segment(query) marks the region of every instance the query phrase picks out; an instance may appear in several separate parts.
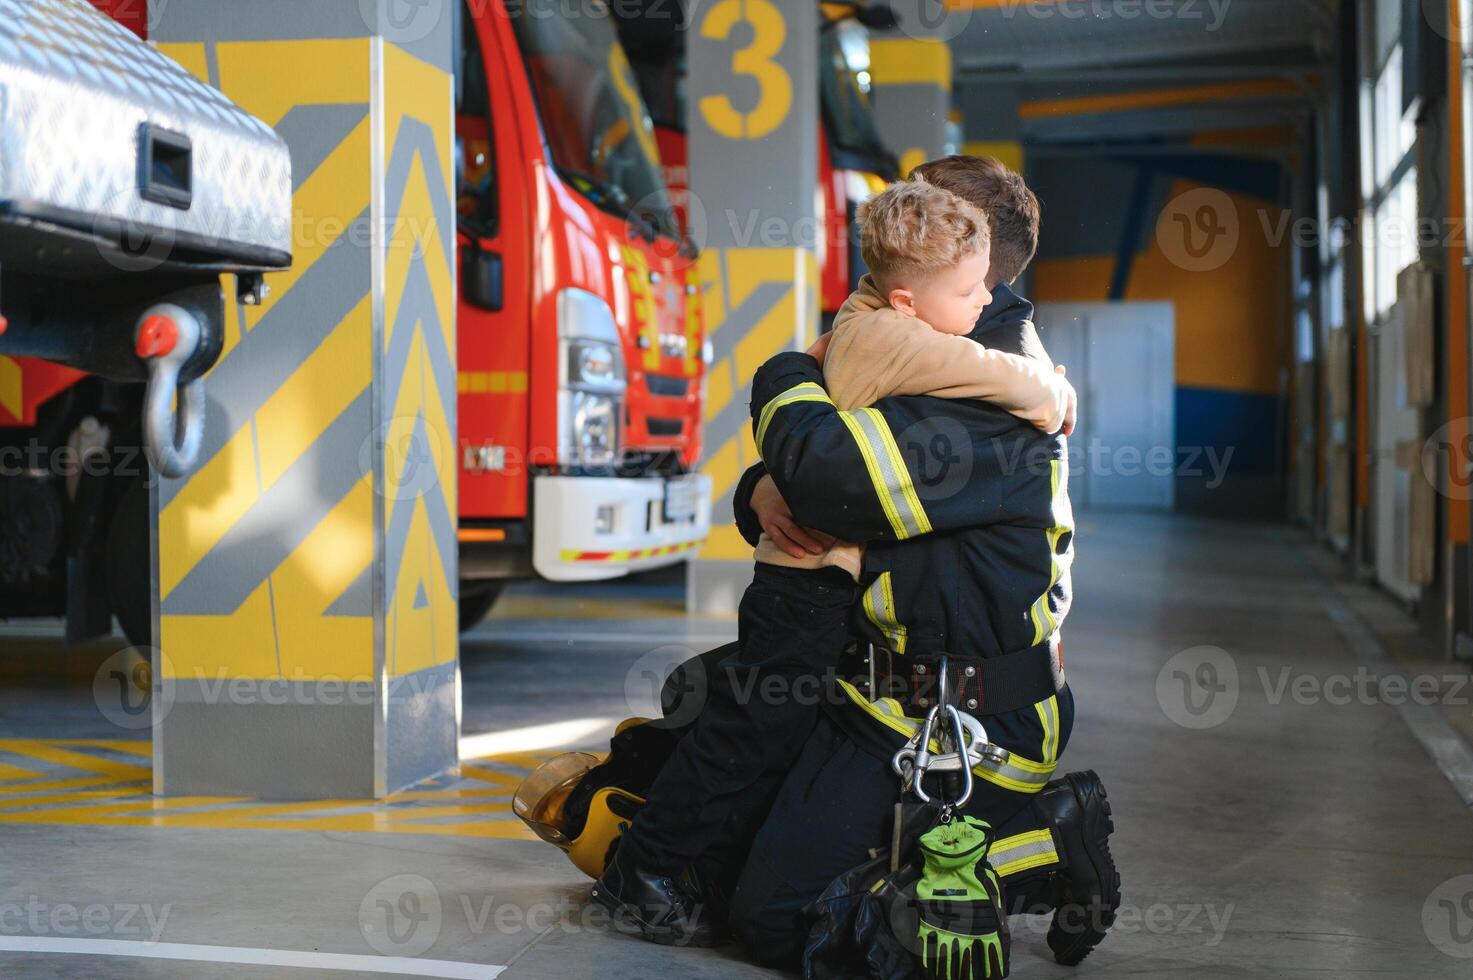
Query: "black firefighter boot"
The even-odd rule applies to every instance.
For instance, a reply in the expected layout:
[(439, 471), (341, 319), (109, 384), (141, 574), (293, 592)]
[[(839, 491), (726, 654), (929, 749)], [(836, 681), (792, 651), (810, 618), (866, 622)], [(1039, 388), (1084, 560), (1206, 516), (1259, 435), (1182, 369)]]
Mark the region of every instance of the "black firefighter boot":
[(1106, 792), (1098, 775), (1091, 770), (1068, 774), (1047, 784), (1031, 804), (1053, 835), (1061, 863), (1050, 870), (1034, 874), (1026, 872), (1006, 881), (1011, 914), (1055, 913), (1046, 939), (1057, 963), (1076, 966), (1101, 942), (1114, 921), (1120, 902), (1120, 878), (1107, 842), (1114, 827)]
[(592, 900), (610, 911), (617, 928), (661, 945), (708, 947), (718, 945), (723, 939), (712, 911), (703, 905), (698, 887), (689, 874), (674, 877), (657, 872), (646, 871), (634, 866), (633, 849), (617, 848), (603, 875), (595, 882), (590, 893)]

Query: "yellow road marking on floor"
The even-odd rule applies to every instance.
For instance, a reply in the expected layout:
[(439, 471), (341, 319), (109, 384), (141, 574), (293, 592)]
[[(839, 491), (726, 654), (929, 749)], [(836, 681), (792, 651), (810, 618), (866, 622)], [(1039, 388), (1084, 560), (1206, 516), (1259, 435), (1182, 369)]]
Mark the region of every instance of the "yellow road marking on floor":
[[(483, 758), (464, 766), (458, 778), (447, 776), (390, 796), (387, 800), (344, 799), (280, 802), (221, 796), (154, 797), (150, 767), (120, 762), (84, 751), (90, 749), (150, 758), (151, 748), (147, 741), (37, 739), (0, 739), (0, 751), (35, 762), (34, 769), (11, 766), (27, 778), (0, 784), (0, 824), (43, 824), (175, 828), (401, 833), (525, 839), (534, 838), (520, 821), (509, 818), (512, 794), (524, 775), (554, 753), (521, 752)], [(80, 769), (90, 774), (72, 777), (65, 774)]]
[(5, 782), (30, 779), (39, 779), (45, 774), (6, 763), (0, 763), (0, 780)]
[(49, 741), (14, 739), (0, 739), (0, 750), (53, 764), (92, 772), (118, 779), (151, 779), (151, 771), (149, 767), (117, 762), (109, 759), (61, 747)]
[(0, 798), (7, 796), (64, 789), (77, 789), (96, 786), (111, 785), (136, 785), (152, 787), (151, 775), (147, 778), (134, 780), (120, 781), (104, 777), (80, 777), (72, 779), (54, 779), (0, 786)]

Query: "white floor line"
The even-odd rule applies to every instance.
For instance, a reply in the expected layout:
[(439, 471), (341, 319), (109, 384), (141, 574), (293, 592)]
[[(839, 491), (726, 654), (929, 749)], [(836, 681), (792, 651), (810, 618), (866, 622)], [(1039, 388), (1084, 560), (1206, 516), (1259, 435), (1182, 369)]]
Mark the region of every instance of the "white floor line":
[(96, 955), (223, 963), (256, 966), (273, 966), (302, 969), (319, 969), (418, 977), (445, 978), (449, 980), (494, 980), (506, 967), (450, 961), (397, 957), (171, 943), (156, 943), (139, 941), (19, 936), (0, 936), (0, 952)]
[[(1423, 704), (1409, 698), (1397, 706), (1402, 719), (1416, 739), (1420, 742), (1466, 805), (1473, 807), (1473, 749), (1450, 724), (1435, 704)], [(1329, 618), (1360, 660), (1383, 676), (1405, 676), (1395, 661), (1347, 603), (1336, 594), (1325, 595), (1324, 602)]]

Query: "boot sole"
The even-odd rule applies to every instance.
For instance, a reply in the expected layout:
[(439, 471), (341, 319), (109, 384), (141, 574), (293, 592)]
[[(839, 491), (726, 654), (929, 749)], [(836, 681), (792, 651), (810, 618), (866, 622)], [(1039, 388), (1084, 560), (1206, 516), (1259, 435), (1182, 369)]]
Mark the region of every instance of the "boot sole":
[(609, 912), (616, 931), (628, 935), (634, 935), (658, 945), (676, 947), (712, 948), (723, 944), (727, 941), (716, 932), (683, 934), (672, 928), (652, 926), (641, 917), (637, 908), (617, 898), (595, 884), (590, 893), (591, 900)]
[(1083, 961), (1104, 938), (1114, 919), (1121, 900), (1120, 890), (1121, 880), (1109, 848), (1108, 838), (1115, 830), (1111, 806), (1103, 784), (1094, 773), (1093, 784), (1098, 788), (1098, 808), (1089, 806), (1076, 780), (1070, 779), (1070, 788), (1087, 819), (1084, 831), (1085, 849), (1093, 868), (1095, 878), (1101, 885), (1102, 893), (1092, 897), (1086, 911), (1089, 916), (1082, 930), (1077, 933), (1067, 934), (1050, 929), (1048, 944), (1054, 953), (1055, 961), (1061, 965), (1074, 966)]

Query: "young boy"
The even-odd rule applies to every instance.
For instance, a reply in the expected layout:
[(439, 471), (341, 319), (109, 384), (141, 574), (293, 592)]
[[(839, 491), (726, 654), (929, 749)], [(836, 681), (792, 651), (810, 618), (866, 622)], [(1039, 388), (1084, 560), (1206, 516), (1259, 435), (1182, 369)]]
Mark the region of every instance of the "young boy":
[[(836, 543), (822, 554), (795, 559), (766, 539), (758, 544), (755, 575), (739, 606), (739, 647), (709, 687), (709, 699), (695, 727), (681, 739), (591, 896), (647, 938), (658, 942), (708, 944), (716, 940), (717, 924), (701, 915), (682, 872), (709, 850), (727, 848), (749, 831), (750, 816), (760, 815), (760, 793), (750, 792), (764, 774), (786, 769), (817, 719), (818, 676), (835, 667), (849, 638), (848, 613), (858, 594), (863, 556), (858, 546)], [(965, 337), (992, 298), (986, 283), (991, 255), (987, 216), (954, 194), (920, 180), (892, 185), (860, 211), (862, 255), (871, 272), (841, 308), (832, 331), (809, 350), (823, 364), (827, 395), (812, 386), (775, 400), (830, 398), (841, 410), (857, 409), (889, 395), (922, 395), (989, 400), (1048, 432), (1072, 428), (1075, 398), (1068, 381), (1038, 361), (986, 349)], [(874, 425), (878, 421), (860, 410), (851, 416), (852, 426)], [(766, 426), (759, 418), (755, 435), (760, 447)]]

